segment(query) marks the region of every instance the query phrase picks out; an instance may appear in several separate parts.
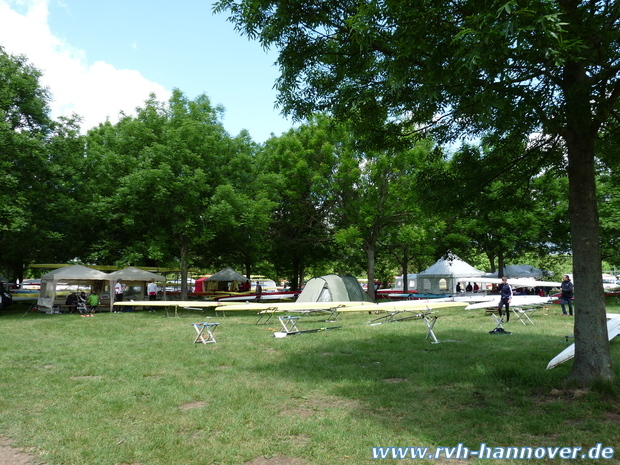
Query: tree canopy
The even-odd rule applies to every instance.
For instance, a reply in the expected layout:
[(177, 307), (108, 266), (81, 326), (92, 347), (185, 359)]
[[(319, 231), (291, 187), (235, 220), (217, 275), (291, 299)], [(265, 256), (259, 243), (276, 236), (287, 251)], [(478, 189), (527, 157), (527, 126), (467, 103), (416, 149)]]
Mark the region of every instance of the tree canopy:
[[(507, 257), (566, 250), (568, 213), (579, 304), (575, 327), (577, 349), (572, 377), (583, 383), (612, 378), (602, 289), (599, 226), (605, 240), (604, 257), (612, 257), (618, 234), (616, 215), (619, 69), (618, 6), (615, 2), (575, 0), (363, 2), (290, 3), (261, 0), (222, 0), (215, 9), (230, 12), (238, 29), (280, 51), (279, 103), (285, 111), (307, 122), (259, 147), (245, 132), (231, 138), (221, 125), (222, 108), (213, 106), (205, 94), (190, 100), (178, 89), (166, 103), (153, 96), (133, 116), (123, 115), (117, 124), (105, 123), (81, 136), (78, 116), (54, 122), (49, 118), (48, 93), (39, 84), (40, 73), (24, 59), (0, 52), (0, 242), (2, 264), (18, 277), (26, 262), (43, 259), (66, 260), (74, 258), (91, 263), (180, 263), (182, 268), (231, 264), (245, 268), (246, 274), (265, 265), (301, 285), (307, 270), (362, 269), (365, 260), (370, 279), (378, 262), (385, 276), (390, 265), (406, 273), (413, 256), (418, 267), (450, 248), (462, 246), (486, 254), (492, 267)], [(440, 150), (434, 143), (468, 138), (481, 146), (465, 145), (455, 153)], [(599, 224), (597, 205), (605, 216)]]
[[(278, 81), (279, 101), (284, 111), (300, 118), (321, 110), (356, 122), (361, 134), (386, 145), (402, 139), (402, 135), (427, 128), (443, 141), (469, 136), (486, 136), (502, 155), (506, 170), (518, 170), (523, 180), (538, 174), (543, 167), (566, 156), (569, 185), (569, 205), (575, 280), (582, 310), (575, 319), (576, 356), (571, 377), (582, 383), (614, 378), (606, 331), (594, 165), (594, 143), (607, 124), (617, 120), (620, 91), (620, 10), (617, 2), (609, 0), (491, 0), (360, 2), (348, 0), (313, 3), (281, 2), (273, 0), (222, 0), (216, 4), (215, 12), (228, 11), (237, 29), (248, 36), (278, 50), (281, 75)], [(513, 144), (526, 144), (527, 151), (509, 151)]]

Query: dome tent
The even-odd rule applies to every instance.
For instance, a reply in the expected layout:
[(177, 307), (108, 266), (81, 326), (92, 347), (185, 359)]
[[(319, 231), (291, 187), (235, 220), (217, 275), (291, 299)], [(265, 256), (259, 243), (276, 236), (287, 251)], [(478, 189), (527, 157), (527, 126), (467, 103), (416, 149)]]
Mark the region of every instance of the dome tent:
[(367, 302), (372, 301), (356, 278), (348, 275), (342, 276), (331, 274), (325, 276), (312, 278), (306, 284), (296, 302), (339, 302), (358, 301)]

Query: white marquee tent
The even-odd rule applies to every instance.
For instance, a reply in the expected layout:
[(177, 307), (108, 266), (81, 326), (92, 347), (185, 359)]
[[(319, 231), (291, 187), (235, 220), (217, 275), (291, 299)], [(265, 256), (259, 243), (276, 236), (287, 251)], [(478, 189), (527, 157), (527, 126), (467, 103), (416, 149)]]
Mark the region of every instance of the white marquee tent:
[(442, 294), (442, 293), (451, 294), (456, 293), (456, 285), (460, 278), (467, 277), (485, 276), (485, 272), (477, 269), (473, 267), (453, 254), (449, 254), (447, 257), (439, 259), (436, 263), (424, 271), (418, 274), (418, 292)]

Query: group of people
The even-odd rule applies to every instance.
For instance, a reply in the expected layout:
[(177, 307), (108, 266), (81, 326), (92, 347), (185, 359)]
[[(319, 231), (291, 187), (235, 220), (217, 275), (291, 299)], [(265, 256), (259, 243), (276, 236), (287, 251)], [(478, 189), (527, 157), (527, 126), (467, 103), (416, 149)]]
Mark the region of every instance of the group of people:
[(76, 292), (72, 292), (66, 299), (65, 304), (73, 308), (75, 305), (75, 310), (69, 312), (72, 313), (77, 312), (83, 317), (92, 317), (97, 310), (100, 302), (99, 295), (93, 291), (87, 296), (85, 292), (83, 291), (78, 294)]
[[(574, 289), (574, 285), (568, 275), (564, 275), (561, 285), (561, 293), (560, 302), (562, 310), (562, 316), (573, 316), (573, 307), (572, 302)], [(505, 308), (507, 322), (509, 321), (510, 315), (509, 307), (512, 299), (513, 293), (511, 286), (507, 282), (507, 278), (503, 276), (502, 283), (497, 287), (500, 295), (500, 300), (498, 306), (498, 311), (500, 318), (503, 316), (502, 311)], [(567, 315), (567, 307), (569, 312)]]
[[(82, 317), (93, 316), (98, 309), (100, 302), (100, 296), (94, 291), (87, 296), (85, 292), (83, 291), (79, 293), (73, 292), (66, 298), (65, 305), (69, 306), (71, 313), (79, 313)], [(114, 288), (114, 302), (122, 302), (126, 287), (122, 281), (122, 279), (118, 279)], [(147, 287), (148, 301), (157, 301), (157, 285), (154, 279), (151, 280)], [(114, 313), (120, 313), (119, 307), (114, 307)]]
[[(118, 278), (115, 284), (114, 291), (115, 296), (114, 301), (117, 302), (122, 302), (124, 298), (124, 294), (126, 287), (121, 278)], [(149, 301), (156, 301), (158, 288), (154, 278), (152, 278), (147, 286), (146, 291)], [(116, 313), (121, 313), (119, 306), (115, 306), (113, 312)], [(150, 311), (155, 311), (151, 306)]]
[[(468, 283), (465, 288), (465, 292), (471, 293), (472, 292), (478, 292), (480, 288), (478, 284), (474, 282), (473, 287), (471, 282), (468, 282)], [(462, 292), (462, 288), (460, 282), (457, 282), (456, 288), (456, 292)]]

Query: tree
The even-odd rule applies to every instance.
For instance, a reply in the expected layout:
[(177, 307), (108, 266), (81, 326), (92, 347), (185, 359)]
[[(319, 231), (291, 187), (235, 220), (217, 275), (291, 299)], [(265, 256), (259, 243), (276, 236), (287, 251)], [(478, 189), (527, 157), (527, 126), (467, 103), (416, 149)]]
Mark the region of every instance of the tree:
[(47, 90), (39, 84), (41, 73), (29, 64), (24, 56), (14, 56), (7, 54), (0, 45), (0, 247), (2, 251), (0, 262), (11, 279), (22, 278), (24, 265), (34, 258), (40, 249), (40, 244), (49, 231), (41, 224), (42, 217), (40, 213), (44, 198), (48, 200), (45, 181), (49, 179), (46, 142), (52, 130), (52, 122), (49, 116), (48, 102), (50, 97)]
[(134, 117), (126, 116), (113, 126), (107, 123), (89, 132), (88, 157), (93, 166), (97, 180), (97, 195), (94, 205), (105, 222), (104, 233), (92, 244), (91, 256), (100, 260), (112, 260), (122, 264), (154, 261), (160, 263), (178, 261), (181, 265), (181, 295), (187, 294), (187, 273), (193, 257), (214, 237), (214, 228), (208, 211), (217, 186), (223, 183), (222, 169), (229, 159), (229, 138), (219, 119), (222, 110), (213, 106), (204, 94), (191, 101), (179, 90), (174, 90), (168, 103), (158, 102), (153, 95)]
[(620, 6), (613, 0), (465, 0), (397, 1), (393, 2), (334, 0), (302, 5), (272, 0), (220, 0), (214, 10), (231, 12), (231, 19), (240, 31), (261, 41), (263, 47), (279, 47), (279, 101), (285, 112), (301, 117), (316, 111), (328, 111), (340, 118), (356, 121), (362, 134), (380, 134), (383, 144), (399, 140), (401, 134), (426, 128), (447, 140), (469, 135), (488, 135), (496, 147), (528, 142), (527, 156), (505, 150), (504, 166), (531, 177), (558, 152), (548, 148), (560, 146), (566, 158), (569, 187), (569, 209), (578, 311), (575, 320), (575, 358), (570, 378), (583, 385), (599, 380), (614, 380), (606, 327), (594, 161), (595, 140), (609, 123), (617, 120), (620, 94), (620, 45), (617, 32), (620, 26)]
[(332, 233), (328, 218), (333, 206), (331, 195), (331, 188), (340, 150), (340, 137), (328, 118), (318, 115), (298, 128), (292, 129), (281, 136), (269, 139), (259, 155), (260, 181), (271, 196), (271, 200), (275, 203), (270, 231), (271, 255), (279, 268), (291, 277), (292, 289), (299, 289), (303, 284), (305, 271), (308, 267), (315, 266), (330, 260), (333, 256)]
[(342, 152), (338, 164), (338, 168), (333, 189), (336, 197), (334, 214), (330, 221), (339, 231), (338, 236), (344, 241), (343, 235), (349, 240), (358, 240), (365, 253), (367, 262), (368, 294), (374, 299), (375, 267), (379, 243), (389, 237), (391, 243), (405, 244), (408, 237), (394, 233), (394, 229), (413, 222), (419, 210), (412, 186), (420, 159), (424, 157), (429, 150), (429, 143), (420, 142), (412, 148), (392, 151), (359, 151), (352, 147)]
[(491, 148), (465, 144), (447, 159), (430, 161), (419, 173), (417, 186), (427, 211), (440, 212), (447, 224), (444, 235), (440, 240), (443, 250), (450, 250), (462, 257), (466, 258), (482, 252), (487, 256), (492, 272), (502, 272), (507, 261), (512, 261), (526, 253), (541, 255), (567, 251), (566, 243), (569, 235), (565, 220), (567, 207), (565, 199), (567, 190), (561, 188), (563, 178), (550, 166), (543, 174), (523, 182), (512, 181), (497, 164), (488, 162), (498, 154), (493, 154)]

